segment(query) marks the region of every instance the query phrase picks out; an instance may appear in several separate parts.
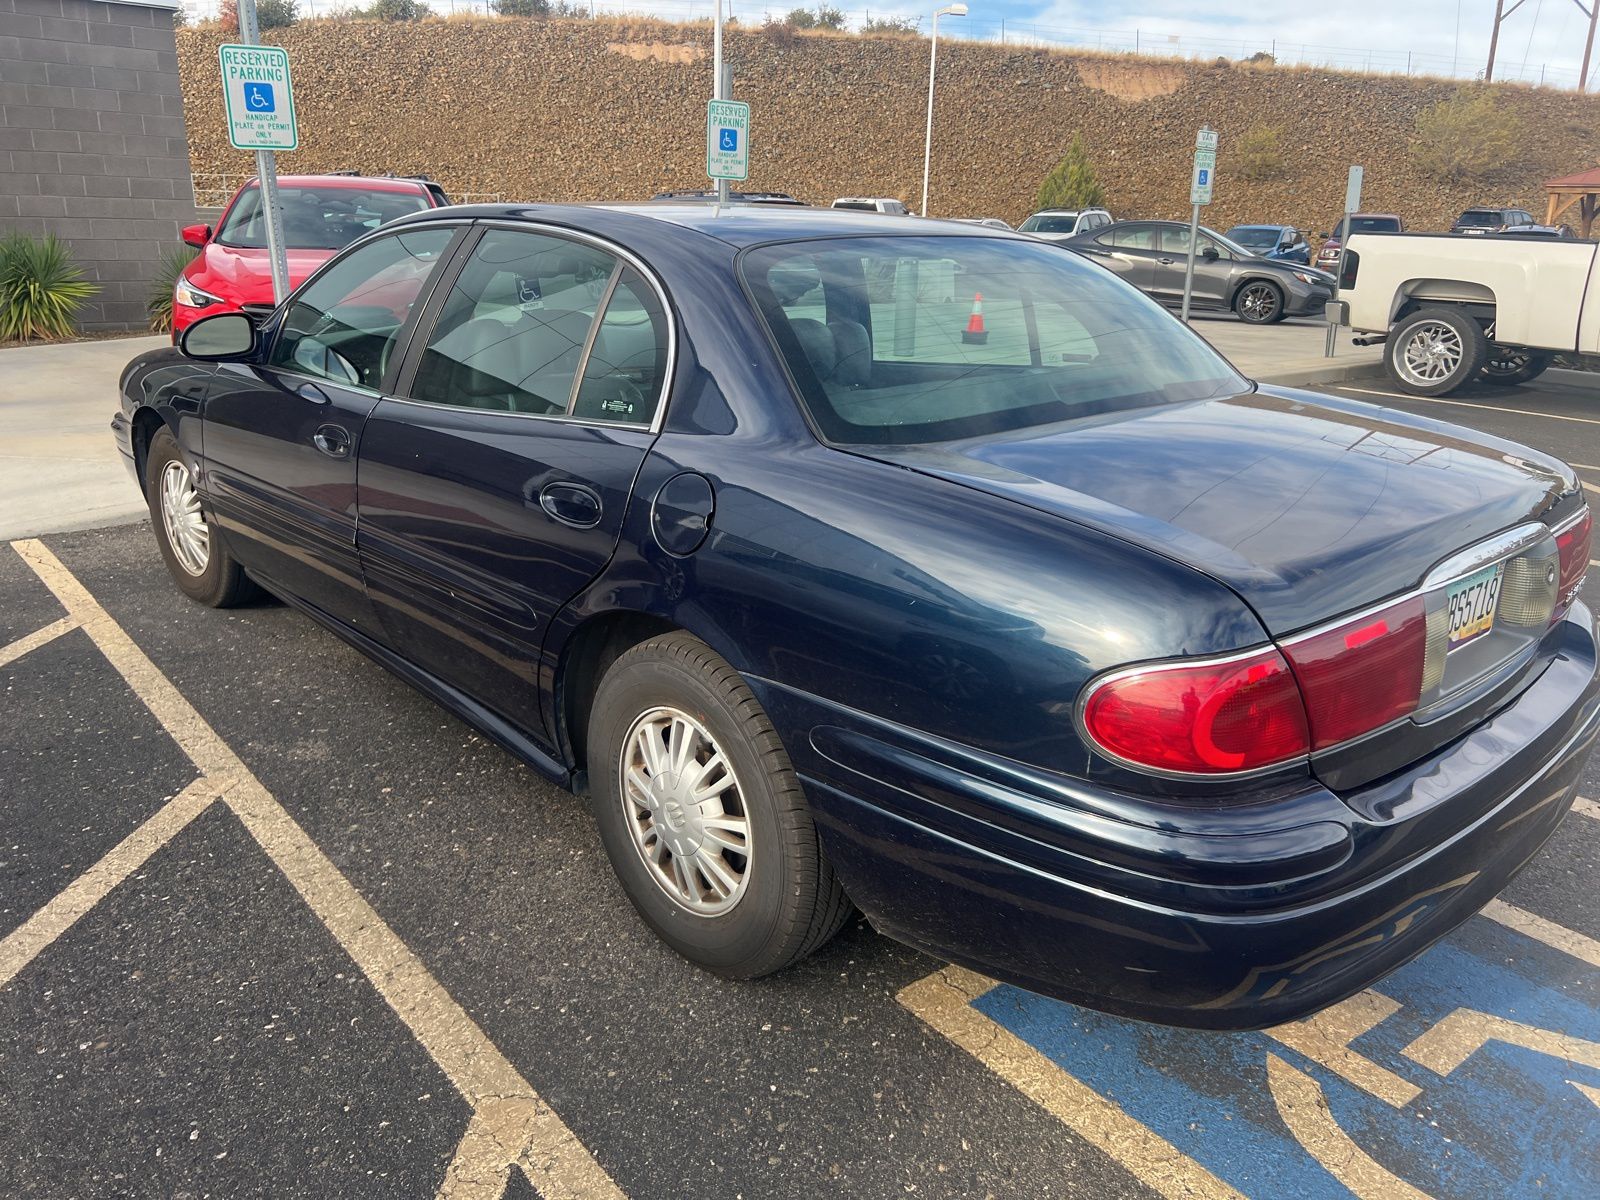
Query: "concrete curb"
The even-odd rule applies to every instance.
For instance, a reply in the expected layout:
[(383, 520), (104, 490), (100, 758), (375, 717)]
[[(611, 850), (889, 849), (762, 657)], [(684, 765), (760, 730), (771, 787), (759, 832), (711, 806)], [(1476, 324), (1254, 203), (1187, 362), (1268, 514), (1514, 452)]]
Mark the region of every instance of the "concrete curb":
[(1384, 376), (1384, 367), (1381, 359), (1364, 359), (1352, 362), (1334, 359), (1290, 367), (1275, 368), (1254, 377), (1258, 382), (1283, 386), (1300, 387)]

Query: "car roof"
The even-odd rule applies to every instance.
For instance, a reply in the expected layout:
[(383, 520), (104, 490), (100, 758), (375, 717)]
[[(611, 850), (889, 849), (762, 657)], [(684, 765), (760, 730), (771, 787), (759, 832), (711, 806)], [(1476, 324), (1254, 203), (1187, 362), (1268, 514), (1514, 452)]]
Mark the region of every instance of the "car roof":
[[(284, 187), (355, 188), (371, 191), (426, 192), (428, 183), (421, 180), (395, 176), (370, 177), (339, 174), (282, 175), (277, 176), (277, 184)], [(253, 176), (244, 186), (249, 186), (259, 181)]]
[(1232, 229), (1255, 229), (1268, 230), (1294, 228), (1291, 226), (1280, 224), (1240, 224), (1229, 227)]
[(905, 216), (849, 209), (749, 204), (718, 205), (664, 201), (590, 205), (518, 204), (483, 204), (455, 206), (406, 215), (383, 226), (388, 230), (404, 223), (454, 218), (463, 219), (541, 222), (570, 226), (581, 231), (601, 232), (601, 224), (621, 236), (631, 230), (643, 234), (669, 225), (708, 236), (738, 247), (774, 242), (816, 238), (924, 234), (931, 236), (966, 236), (1027, 239), (1011, 232), (980, 226), (954, 227), (954, 223), (916, 220), (909, 222)]

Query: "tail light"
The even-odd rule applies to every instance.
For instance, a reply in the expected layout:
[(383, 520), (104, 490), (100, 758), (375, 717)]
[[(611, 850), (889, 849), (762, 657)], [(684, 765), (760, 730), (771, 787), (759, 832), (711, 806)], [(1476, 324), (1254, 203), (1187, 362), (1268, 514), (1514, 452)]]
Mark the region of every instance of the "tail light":
[(1305, 708), (1287, 662), (1276, 649), (1269, 648), (1242, 656), (1194, 663), (1168, 663), (1118, 672), (1093, 686), (1082, 709), (1082, 724), (1091, 741), (1111, 756), (1138, 766), (1162, 772), (1196, 775), (1227, 774), (1261, 769), (1306, 757), (1309, 745)]
[(1553, 619), (1559, 619), (1571, 605), (1585, 577), (1592, 552), (1592, 515), (1587, 505), (1578, 516), (1555, 533), (1559, 556), (1559, 579), (1556, 608)]
[(1387, 607), (1285, 643), (1283, 649), (1302, 693), (1308, 720), (1311, 750), (1316, 751), (1362, 736), (1413, 712), (1421, 699), (1429, 639), (1424, 600), (1416, 594)]

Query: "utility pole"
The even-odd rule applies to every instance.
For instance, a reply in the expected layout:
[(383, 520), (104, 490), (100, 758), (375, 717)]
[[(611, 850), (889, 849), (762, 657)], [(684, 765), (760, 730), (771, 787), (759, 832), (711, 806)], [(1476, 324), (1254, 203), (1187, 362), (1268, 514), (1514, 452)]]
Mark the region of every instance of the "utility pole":
[[(1588, 85), (1590, 64), (1596, 38), (1597, 24), (1600, 20), (1600, 0), (1591, 0), (1586, 14), (1589, 18), (1589, 25), (1579, 78), (1579, 93), (1586, 92)], [(1581, 12), (1586, 10), (1580, 0), (1574, 0)]]
[[(1588, 75), (1596, 34), (1597, 21), (1600, 21), (1600, 0), (1589, 0), (1587, 5), (1581, 0), (1572, 0), (1575, 5), (1590, 22), (1578, 82), (1578, 91), (1582, 93), (1587, 90)], [(1527, 0), (1517, 0), (1507, 8), (1504, 0), (1497, 0), (1488, 59), (1484, 76), (1485, 82), (1492, 82), (1496, 58), (1499, 33), (1502, 24), (1525, 4)]]
[[(1486, 69), (1484, 75), (1485, 83), (1492, 82), (1497, 50), (1499, 33), (1502, 24), (1508, 14), (1504, 12), (1504, 0), (1497, 0)], [(1512, 11), (1524, 1), (1518, 0)]]

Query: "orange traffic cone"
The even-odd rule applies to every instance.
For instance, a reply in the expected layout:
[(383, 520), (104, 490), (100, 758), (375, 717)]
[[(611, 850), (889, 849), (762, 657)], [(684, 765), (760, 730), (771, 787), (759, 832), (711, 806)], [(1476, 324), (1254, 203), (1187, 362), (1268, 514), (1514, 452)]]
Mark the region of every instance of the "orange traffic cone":
[(987, 338), (987, 332), (984, 324), (981, 293), (975, 293), (971, 313), (965, 329), (962, 335), (963, 344), (986, 344)]

